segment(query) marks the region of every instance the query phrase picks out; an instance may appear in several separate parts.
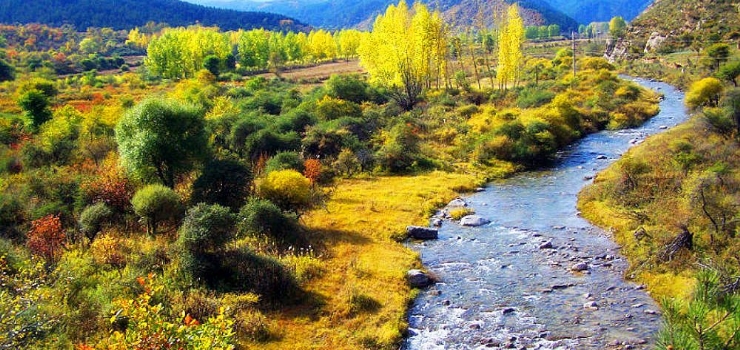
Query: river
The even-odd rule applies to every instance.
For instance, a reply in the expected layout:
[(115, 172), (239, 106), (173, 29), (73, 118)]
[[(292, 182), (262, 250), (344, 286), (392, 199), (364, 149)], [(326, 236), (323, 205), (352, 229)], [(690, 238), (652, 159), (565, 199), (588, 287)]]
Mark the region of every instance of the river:
[[(628, 149), (645, 138), (683, 122), (688, 118), (683, 102), (683, 93), (664, 83), (630, 78), (645, 87), (663, 93), (665, 97), (660, 104), (660, 113), (638, 128), (616, 131), (605, 131), (590, 135), (567, 148), (551, 168), (522, 173), (512, 178), (488, 184), (485, 191), (463, 198), (478, 214), (492, 221), (489, 225), (475, 228), (461, 227), (453, 222), (445, 221), (436, 241), (410, 243), (410, 247), (419, 252), (426, 269), (439, 278), (439, 282), (420, 293), (409, 312), (409, 334), (404, 349), (464, 349), (487, 348), (541, 349), (646, 349), (654, 347), (656, 333), (662, 324), (659, 308), (643, 287), (622, 278), (628, 264), (609, 234), (580, 217), (576, 208), (577, 195), (595, 174), (615, 161)], [(589, 269), (575, 273), (572, 267), (583, 262)]]

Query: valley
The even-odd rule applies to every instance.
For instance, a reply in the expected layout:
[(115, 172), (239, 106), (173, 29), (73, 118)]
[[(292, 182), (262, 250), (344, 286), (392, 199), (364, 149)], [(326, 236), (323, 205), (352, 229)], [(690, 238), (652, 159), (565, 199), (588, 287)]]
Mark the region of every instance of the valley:
[[(126, 5), (79, 1), (50, 5), (7, 2), (0, 10), (0, 136), (0, 348), (149, 349), (451, 349), (478, 348), (575, 349), (732, 349), (740, 345), (737, 238), (740, 109), (737, 5), (727, 1), (686, 0), (675, 6), (629, 1), (608, 4), (530, 1), (513, 4), (501, 1), (418, 3), (364, 2), (353, 4), (323, 2), (289, 3), (295, 12), (280, 13), (227, 11), (169, 0), (128, 0)], [(409, 238), (409, 225), (426, 227), (436, 240)], [(337, 22), (320, 22), (301, 15), (313, 11)], [(275, 10), (286, 3), (272, 2), (253, 10)]]

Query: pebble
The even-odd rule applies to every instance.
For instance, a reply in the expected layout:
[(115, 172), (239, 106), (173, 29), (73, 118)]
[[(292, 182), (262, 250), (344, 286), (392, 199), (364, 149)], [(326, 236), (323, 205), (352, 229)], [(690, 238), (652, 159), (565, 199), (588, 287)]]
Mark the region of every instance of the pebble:
[(572, 272), (573, 271), (575, 271), (579, 272), (588, 270), (588, 264), (584, 262), (580, 262), (575, 264), (571, 267)]
[(515, 312), (516, 310), (513, 308), (509, 307), (502, 309), (502, 314), (505, 315), (507, 315)]
[(546, 241), (548, 242), (542, 243), (539, 247), (539, 249), (552, 249), (554, 248), (552, 242), (550, 241)]
[(598, 310), (598, 304), (594, 301), (589, 301), (591, 302), (584, 303), (583, 306), (584, 309), (594, 310)]
[(646, 314), (655, 315), (659, 313), (655, 310), (649, 309), (645, 309), (643, 312)]

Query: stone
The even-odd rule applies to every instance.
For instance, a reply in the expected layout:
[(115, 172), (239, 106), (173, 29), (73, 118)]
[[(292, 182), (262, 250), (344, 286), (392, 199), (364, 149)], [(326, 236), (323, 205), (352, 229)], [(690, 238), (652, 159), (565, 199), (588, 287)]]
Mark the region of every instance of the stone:
[(609, 158), (605, 155), (600, 155), (595, 158), (598, 160), (605, 160)]
[(485, 188), (481, 187), (479, 187), (475, 189), (475, 192), (484, 192), (485, 190)]
[(470, 215), (463, 217), (460, 221), (460, 225), (463, 226), (476, 227), (485, 225), (490, 223), (491, 221), (482, 217), (478, 215)]
[(427, 274), (420, 270), (416, 269), (412, 269), (407, 272), (407, 280), (411, 286), (411, 287), (416, 288), (425, 288), (433, 283), (432, 279)]
[(550, 241), (548, 241), (541, 244), (540, 243), (539, 249), (543, 250), (544, 249), (552, 249), (554, 248), (552, 242)]
[(651, 309), (645, 309), (643, 312), (646, 314), (655, 315), (659, 313), (655, 310)]
[(432, 218), (430, 221), (430, 225), (433, 227), (441, 227), (443, 222), (442, 219), (438, 218)]
[(502, 314), (505, 315), (511, 314), (515, 312), (516, 310), (513, 308), (509, 307), (502, 309)]
[(588, 270), (588, 264), (584, 262), (581, 262), (574, 264), (571, 268), (572, 271), (580, 272)]
[(586, 303), (583, 306), (584, 309), (594, 310), (598, 310), (598, 304), (594, 301), (590, 301)]
[(412, 238), (417, 239), (423, 240), (438, 239), (438, 230), (434, 228), (430, 228), (418, 226), (407, 226), (406, 230), (408, 235)]
[(464, 200), (460, 198), (457, 198), (448, 203), (447, 207), (451, 208), (460, 207), (467, 207), (468, 205)]

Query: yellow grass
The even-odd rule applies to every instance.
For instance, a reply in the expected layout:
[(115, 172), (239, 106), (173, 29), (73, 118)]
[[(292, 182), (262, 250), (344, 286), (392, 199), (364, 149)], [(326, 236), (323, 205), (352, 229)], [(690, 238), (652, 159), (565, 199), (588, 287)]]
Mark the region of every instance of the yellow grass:
[[(474, 189), (478, 182), (473, 176), (435, 172), (430, 174), (407, 177), (384, 177), (340, 180), (325, 209), (317, 209), (304, 216), (303, 221), (318, 236), (313, 239), (320, 243), (325, 272), (302, 286), (311, 296), (311, 301), (270, 315), (276, 322), (273, 331), (279, 331), (278, 339), (264, 344), (251, 344), (267, 349), (354, 349), (366, 347), (395, 349), (406, 328), (406, 310), (414, 295), (405, 280), (405, 273), (408, 269), (420, 266), (418, 255), (393, 239), (402, 236), (407, 225), (424, 224), (431, 207), (442, 205), (459, 194), (455, 191)], [(364, 308), (357, 300), (376, 301), (377, 308)]]

